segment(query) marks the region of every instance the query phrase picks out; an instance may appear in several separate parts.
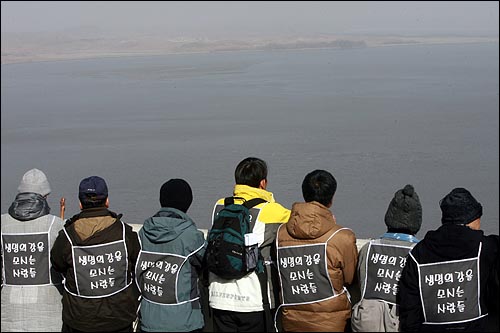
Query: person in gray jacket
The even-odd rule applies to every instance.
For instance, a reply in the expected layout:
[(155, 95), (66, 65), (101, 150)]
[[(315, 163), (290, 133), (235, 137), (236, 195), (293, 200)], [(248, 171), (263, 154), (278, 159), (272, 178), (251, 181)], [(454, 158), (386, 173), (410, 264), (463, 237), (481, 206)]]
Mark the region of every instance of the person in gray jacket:
[(51, 193), (51, 188), (46, 176), (43, 172), (35, 168), (28, 171), (24, 174), (18, 188), (18, 192), (7, 213), (1, 215), (1, 234), (2, 278), (1, 301), (1, 331), (29, 331), (38, 332), (61, 331), (62, 327), (62, 291), (61, 276), (50, 265), (50, 250), (59, 232), (63, 227), (63, 219), (50, 214), (50, 208), (47, 202), (47, 196)]
[(184, 179), (170, 179), (160, 188), (160, 199), (161, 209), (153, 216), (145, 220), (143, 226), (138, 233), (142, 248), (136, 266), (136, 282), (142, 294), (140, 313), (140, 330), (148, 332), (178, 332), (201, 331), (204, 327), (204, 319), (201, 306), (198, 283), (202, 270), (202, 262), (206, 246), (203, 232), (199, 231), (194, 222), (186, 213), (192, 202), (193, 197), (190, 185)]
[(411, 249), (419, 240), (414, 236), (421, 229), (422, 217), (422, 208), (419, 198), (412, 185), (407, 184), (404, 188), (397, 191), (390, 203), (385, 216), (385, 223), (388, 231), (376, 239), (372, 239), (362, 247), (359, 253), (357, 272), (361, 295), (361, 300), (354, 305), (351, 318), (352, 331), (357, 332), (400, 332), (399, 317), (399, 300), (397, 299), (399, 278), (406, 263), (406, 257)]

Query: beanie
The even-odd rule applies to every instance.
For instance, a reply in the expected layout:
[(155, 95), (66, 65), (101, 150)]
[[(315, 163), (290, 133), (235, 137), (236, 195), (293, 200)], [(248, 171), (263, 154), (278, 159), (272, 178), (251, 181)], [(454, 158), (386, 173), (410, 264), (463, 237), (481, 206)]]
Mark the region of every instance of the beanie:
[(472, 195), (469, 191), (464, 188), (455, 188), (440, 201), (440, 206), (442, 213), (442, 218), (441, 220), (443, 224), (461, 224), (465, 225), (481, 217), (483, 212), (482, 210), (482, 206)]
[(193, 198), (192, 191), (190, 186), (185, 180), (181, 179), (171, 179), (163, 184), (160, 190), (160, 203), (162, 207), (168, 207), (175, 208), (182, 211), (186, 213), (192, 202)]
[(385, 216), (385, 223), (389, 229), (394, 229), (406, 231), (413, 235), (417, 233), (420, 229), (422, 221), (422, 207), (419, 198), (412, 185), (407, 184), (404, 188), (397, 191), (390, 203)]
[(48, 195), (51, 191), (49, 183), (45, 174), (41, 171), (35, 168), (28, 171), (23, 175), (22, 179), (18, 188), (18, 192), (21, 193), (26, 192), (37, 193), (43, 196)]

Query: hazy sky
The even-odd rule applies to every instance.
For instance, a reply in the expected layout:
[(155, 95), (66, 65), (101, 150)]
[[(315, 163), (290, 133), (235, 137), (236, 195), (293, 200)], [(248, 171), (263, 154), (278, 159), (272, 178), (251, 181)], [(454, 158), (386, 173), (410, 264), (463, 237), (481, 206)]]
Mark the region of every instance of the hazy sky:
[(341, 34), (360, 33), (415, 35), (422, 34), (446, 34), (499, 36), (499, 1), (373, 1), (347, 2), (341, 1), (319, 2), (248, 1), (219, 2), (215, 1), (190, 2), (106, 1), (1, 1), (1, 28), (3, 32), (26, 32), (73, 31), (82, 27), (90, 31), (95, 28), (104, 33), (138, 33), (161, 32), (170, 36), (225, 37), (274, 35), (281, 34), (305, 35), (319, 33)]

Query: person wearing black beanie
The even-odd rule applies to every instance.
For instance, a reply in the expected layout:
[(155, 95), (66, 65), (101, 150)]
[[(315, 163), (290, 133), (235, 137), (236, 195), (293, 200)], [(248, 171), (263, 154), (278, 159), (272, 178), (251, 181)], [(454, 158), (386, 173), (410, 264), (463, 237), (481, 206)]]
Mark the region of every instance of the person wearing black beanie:
[(499, 240), (498, 235), (485, 236), (480, 228), (483, 207), (468, 190), (462, 187), (456, 187), (439, 201), (439, 206), (442, 212), (441, 225), (438, 229), (427, 232), (424, 238), (410, 251), (399, 282), (400, 312), (401, 331), (446, 331), (483, 332), (488, 330), (499, 331), (497, 318), (495, 327), (488, 327), (491, 323), (489, 318), (494, 317), (493, 309), (498, 310), (498, 264)]
[(483, 210), (482, 206), (472, 195), (466, 188), (455, 188), (440, 201), (440, 208), (442, 212), (442, 218), (441, 220), (443, 224), (453, 224), (466, 225), (478, 219), (482, 216)]
[[(161, 206), (160, 210), (153, 216), (145, 220), (143, 226), (138, 233), (142, 248), (136, 267), (137, 283), (141, 290), (142, 296), (140, 311), (140, 331), (151, 332), (160, 332), (171, 331), (175, 332), (202, 331), (204, 327), (204, 319), (201, 307), (198, 282), (202, 272), (202, 262), (206, 247), (206, 243), (203, 232), (199, 230), (193, 220), (186, 214), (193, 200), (192, 190), (188, 182), (183, 179), (175, 178), (167, 181), (160, 188), (159, 199)], [(151, 274), (161, 277), (169, 277), (162, 282), (155, 283)], [(153, 268), (148, 266), (151, 262), (155, 263)], [(173, 278), (167, 276), (178, 276)]]
[(165, 182), (162, 186), (160, 190), (160, 201), (161, 207), (169, 207), (178, 209), (185, 213), (186, 213), (192, 202), (193, 198), (192, 191), (190, 186), (185, 180), (181, 179), (170, 179), (169, 181)]
[(417, 193), (412, 184), (406, 184), (403, 189), (398, 189), (390, 202), (384, 218), (388, 231), (376, 239), (372, 239), (360, 249), (357, 267), (357, 273), (361, 295), (357, 295), (358, 290), (352, 290), (353, 304), (351, 319), (351, 327), (354, 332), (380, 332), (399, 331), (399, 302), (396, 296), (396, 289), (401, 268), (404, 264), (400, 259), (406, 257), (411, 248), (419, 241), (414, 235), (421, 229), (422, 219), (422, 207)]

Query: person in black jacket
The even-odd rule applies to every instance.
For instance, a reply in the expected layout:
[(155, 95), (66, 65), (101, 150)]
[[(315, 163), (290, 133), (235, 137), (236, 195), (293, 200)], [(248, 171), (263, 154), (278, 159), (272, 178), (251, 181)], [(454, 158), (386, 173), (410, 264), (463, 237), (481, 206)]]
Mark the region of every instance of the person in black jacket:
[(498, 236), (485, 236), (480, 228), (483, 209), (480, 203), (465, 188), (455, 188), (439, 202), (442, 213), (442, 226), (436, 230), (428, 232), (425, 236), (410, 252), (400, 280), (399, 290), (401, 331), (486, 331), (488, 324), (488, 305), (498, 308), (498, 295), (492, 292), (495, 271), (494, 267), (498, 264)]
[(140, 245), (137, 235), (130, 226), (121, 221), (121, 216), (109, 210), (108, 189), (104, 180), (96, 175), (81, 180), (79, 187), (79, 197), (81, 212), (67, 221), (64, 228), (59, 234), (51, 251), (51, 260), (54, 268), (64, 276), (63, 311), (63, 332), (95, 332), (132, 331), (139, 304), (139, 291), (134, 281), (134, 270), (140, 249)]

